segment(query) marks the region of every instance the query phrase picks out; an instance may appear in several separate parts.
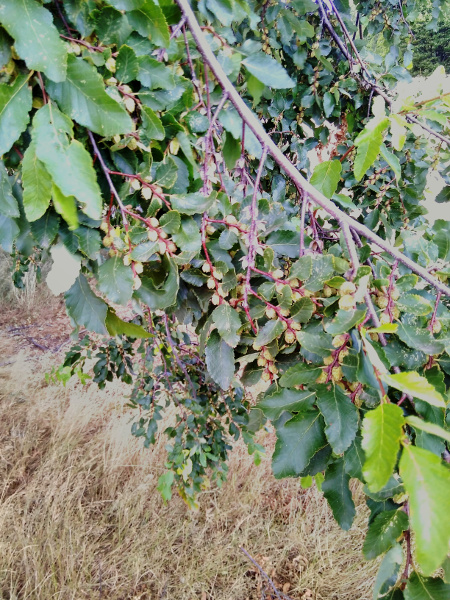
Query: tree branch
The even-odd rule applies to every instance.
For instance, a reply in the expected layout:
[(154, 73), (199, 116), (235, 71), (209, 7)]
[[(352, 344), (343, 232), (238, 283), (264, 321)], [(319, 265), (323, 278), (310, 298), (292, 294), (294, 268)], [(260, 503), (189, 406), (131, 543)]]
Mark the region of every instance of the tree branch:
[(424, 269), (370, 230), (369, 228), (355, 220), (337, 207), (334, 203), (325, 197), (302, 176), (293, 163), (289, 160), (272, 140), (257, 117), (245, 103), (219, 64), (206, 39), (187, 0), (176, 0), (186, 19), (198, 49), (222, 88), (225, 91), (246, 125), (250, 128), (262, 145), (266, 147), (268, 152), (279, 166), (303, 192), (307, 193), (312, 200), (339, 222), (345, 222), (353, 230), (378, 246), (421, 277), (443, 294), (450, 297), (450, 288), (431, 275)]

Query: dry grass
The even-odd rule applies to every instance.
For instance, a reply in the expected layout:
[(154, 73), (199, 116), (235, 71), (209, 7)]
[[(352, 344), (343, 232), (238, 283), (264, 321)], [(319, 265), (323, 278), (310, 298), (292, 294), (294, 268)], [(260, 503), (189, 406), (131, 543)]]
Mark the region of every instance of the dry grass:
[[(242, 446), (237, 447), (231, 459), (229, 480), (221, 490), (212, 489), (202, 495), (198, 513), (190, 512), (178, 497), (165, 506), (155, 489), (164, 461), (164, 437), (149, 451), (130, 435), (131, 412), (124, 405), (124, 386), (113, 384), (101, 392), (92, 384), (84, 388), (72, 380), (66, 388), (45, 383), (44, 373), (62, 357), (30, 348), (21, 347), (17, 339), (0, 332), (0, 587), (0, 599), (35, 600), (130, 599), (155, 600), (261, 600), (260, 578), (238, 548), (243, 545), (275, 579), (281, 588), (288, 583), (291, 599), (342, 600), (369, 600), (376, 564), (362, 562), (361, 549), (368, 514), (361, 505), (351, 532), (342, 532), (335, 524), (325, 501), (315, 488), (303, 492), (295, 480), (275, 481), (271, 473), (269, 457), (257, 468)], [(265, 437), (269, 450), (274, 445), (271, 433)], [(360, 491), (355, 490), (356, 503), (361, 504)]]

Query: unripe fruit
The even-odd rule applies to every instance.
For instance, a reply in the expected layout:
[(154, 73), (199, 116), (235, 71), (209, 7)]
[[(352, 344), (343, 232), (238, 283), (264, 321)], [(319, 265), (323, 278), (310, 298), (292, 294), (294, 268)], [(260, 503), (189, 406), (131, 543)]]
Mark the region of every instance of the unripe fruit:
[(149, 240), (153, 242), (157, 241), (158, 239), (158, 234), (156, 230), (149, 230), (147, 234)]
[(284, 317), (289, 317), (290, 315), (290, 310), (286, 309), (280, 309), (280, 314)]
[(389, 300), (387, 296), (383, 295), (378, 297), (377, 302), (378, 307), (379, 307), (382, 309), (386, 308), (388, 306), (389, 302)]
[(127, 94), (131, 94), (132, 93), (132, 89), (127, 85), (122, 85), (121, 88), (122, 92)]
[(219, 286), (218, 289), (218, 293), (221, 297), (225, 298), (227, 294), (227, 292), (221, 287), (223, 286)]
[(277, 314), (274, 308), (270, 307), (267, 306), (265, 312), (267, 318), (271, 319), (275, 319), (277, 318)]
[(229, 215), (225, 217), (225, 222), (230, 225), (234, 225), (238, 223), (237, 219), (233, 215)]
[(299, 287), (299, 283), (298, 279), (294, 278), (289, 281), (290, 286), (294, 288), (295, 288)]
[(117, 79), (115, 77), (111, 77), (107, 79), (106, 78), (105, 83), (108, 85), (112, 86), (116, 84), (117, 84)]
[(159, 245), (159, 249), (158, 252), (162, 255), (164, 255), (166, 253), (167, 247), (165, 243), (160, 241), (158, 244)]
[(175, 243), (173, 242), (169, 242), (167, 245), (167, 249), (171, 252), (173, 253), (177, 251), (177, 247)]
[(146, 200), (150, 200), (152, 196), (152, 190), (148, 187), (143, 187), (141, 192), (141, 196)]
[(215, 282), (213, 278), (209, 278), (207, 281), (207, 285), (208, 289), (215, 289)]
[(383, 324), (387, 324), (391, 322), (389, 314), (385, 312), (383, 312), (380, 316), (380, 322), (383, 326)]
[(202, 266), (202, 271), (205, 273), (210, 273), (211, 269), (211, 268), (208, 262), (204, 262)]
[(214, 268), (212, 273), (213, 277), (217, 279), (217, 280), (221, 280), (223, 278), (223, 274), (219, 271), (218, 271)]
[(441, 333), (440, 332), (442, 328), (441, 322), (437, 319), (436, 319), (433, 324), (432, 331), (435, 334)]
[(275, 286), (276, 292), (279, 294), (281, 294), (283, 290), (284, 284), (280, 283), (276, 283)]
[(272, 363), (268, 365), (268, 370), (273, 374), (279, 373), (278, 372), (278, 370), (276, 366)]
[(136, 273), (141, 274), (143, 271), (143, 264), (140, 262), (136, 262), (134, 263), (135, 271)]
[(115, 249), (111, 248), (108, 253), (108, 255), (112, 258), (116, 256), (117, 255), (117, 251)]
[(332, 355), (328, 355), (330, 356), (325, 357), (323, 361), (324, 365), (327, 366), (333, 363), (334, 361), (334, 357)]
[(105, 67), (112, 73), (115, 73), (116, 69), (116, 62), (114, 58), (111, 57), (107, 59), (105, 63)]
[(339, 362), (342, 363), (345, 357), (349, 355), (349, 350), (348, 348), (344, 348), (339, 354)]
[(131, 188), (132, 188), (137, 191), (141, 189), (141, 184), (138, 179), (134, 178), (133, 178), (130, 183)]
[(279, 279), (283, 278), (284, 274), (284, 273), (281, 269), (277, 269), (273, 272), (272, 273), (272, 277), (275, 279)]
[(340, 298), (339, 303), (339, 308), (340, 308), (347, 311), (351, 310), (355, 308), (355, 301), (353, 296), (349, 295), (344, 295)]
[(285, 340), (288, 345), (289, 345), (295, 342), (296, 341), (296, 337), (293, 331), (289, 330), (285, 332)]
[(103, 245), (108, 248), (111, 246), (112, 242), (112, 238), (109, 236), (105, 236), (103, 239)]
[(218, 306), (220, 302), (220, 296), (216, 293), (212, 296), (211, 300), (212, 304)]
[(150, 225), (154, 228), (157, 228), (159, 225), (159, 220), (157, 218), (153, 217), (149, 220)]
[(119, 144), (121, 140), (121, 136), (118, 134), (117, 134), (113, 136), (113, 141), (115, 144)]
[(325, 285), (323, 289), (323, 296), (327, 298), (332, 296), (332, 290), (329, 286)]
[(273, 361), (273, 357), (268, 349), (265, 349), (263, 353), (263, 356), (269, 361)]
[(347, 336), (344, 334), (339, 334), (341, 335), (337, 335), (333, 338), (332, 343), (333, 347), (338, 348), (342, 346), (346, 341), (347, 340)]
[(260, 356), (257, 361), (258, 366), (263, 366), (264, 368), (267, 364), (267, 360), (263, 357)]
[(334, 367), (332, 370), (332, 379), (336, 382), (341, 381), (343, 377), (343, 375), (341, 367)]
[(102, 222), (100, 226), (100, 230), (106, 233), (108, 233), (109, 229), (109, 225), (106, 221)]
[(301, 330), (301, 326), (300, 324), (296, 322), (292, 322), (290, 326), (292, 330), (299, 331)]
[(294, 301), (295, 302), (299, 301), (302, 297), (300, 293), (298, 292), (293, 292), (292, 297)]
[(215, 232), (215, 228), (211, 225), (207, 225), (206, 230), (205, 230), (208, 235), (213, 235)]
[(133, 137), (131, 137), (127, 144), (127, 147), (131, 150), (135, 150), (137, 147), (137, 142), (135, 138)]
[(239, 235), (239, 231), (238, 229), (234, 227), (230, 227), (229, 230), (231, 232), (235, 234), (235, 235)]
[(394, 319), (398, 319), (400, 315), (400, 310), (396, 307), (395, 306), (392, 310), (392, 315)]
[(262, 374), (262, 380), (265, 382), (267, 382), (271, 380), (271, 376), (269, 372), (268, 371), (264, 371)]
[(128, 253), (127, 255), (125, 255), (123, 259), (123, 263), (125, 266), (129, 266), (131, 263), (132, 262), (131, 257)]
[(137, 290), (141, 287), (142, 283), (140, 278), (136, 275), (133, 280), (133, 290)]
[(327, 373), (324, 371), (323, 370), (317, 379), (316, 378), (316, 383), (321, 384), (326, 383), (327, 381)]
[(126, 97), (124, 101), (124, 102), (126, 109), (129, 113), (133, 113), (136, 107), (135, 101), (130, 97)]
[(261, 346), (257, 345), (259, 344), (253, 343), (252, 347), (255, 351), (259, 351), (261, 350)]
[(340, 294), (343, 296), (351, 294), (354, 294), (356, 291), (356, 287), (354, 283), (352, 282), (347, 281), (342, 284), (339, 289)]

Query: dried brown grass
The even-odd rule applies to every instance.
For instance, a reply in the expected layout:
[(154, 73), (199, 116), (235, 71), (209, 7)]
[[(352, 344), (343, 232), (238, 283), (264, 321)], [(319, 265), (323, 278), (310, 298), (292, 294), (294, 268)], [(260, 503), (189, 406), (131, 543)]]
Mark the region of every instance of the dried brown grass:
[[(164, 505), (155, 487), (164, 462), (164, 437), (149, 451), (129, 434), (132, 415), (124, 405), (125, 388), (117, 383), (100, 392), (94, 384), (83, 387), (71, 380), (66, 388), (46, 384), (44, 375), (58, 359), (53, 355), (11, 347), (12, 339), (0, 334), (0, 447), (0, 597), (4, 600), (77, 600), (96, 598), (112, 600), (142, 599), (155, 600), (260, 600), (261, 580), (239, 548), (243, 545), (279, 583), (293, 599), (312, 598), (319, 600), (368, 600), (376, 566), (362, 561), (361, 550), (367, 516), (361, 504), (360, 490), (354, 490), (359, 512), (351, 531), (343, 532), (335, 524), (325, 501), (315, 487), (304, 492), (295, 480), (275, 481), (271, 473), (269, 457), (257, 468), (243, 446), (238, 445), (231, 459), (229, 480), (221, 490), (213, 489), (202, 494), (199, 512), (190, 512), (179, 497)], [(270, 433), (265, 437), (269, 448), (274, 444)]]

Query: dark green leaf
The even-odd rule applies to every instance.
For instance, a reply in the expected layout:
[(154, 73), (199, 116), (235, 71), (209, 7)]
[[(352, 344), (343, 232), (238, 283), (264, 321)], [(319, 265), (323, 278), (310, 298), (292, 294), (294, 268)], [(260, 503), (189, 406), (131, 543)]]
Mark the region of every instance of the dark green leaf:
[(19, 217), (20, 215), (19, 209), (17, 201), (12, 192), (12, 186), (6, 169), (3, 162), (0, 159), (0, 214), (9, 217)]
[(115, 76), (120, 82), (127, 83), (135, 79), (139, 71), (139, 63), (134, 50), (128, 46), (125, 45), (120, 48), (116, 61), (116, 71)]
[(28, 84), (28, 77), (20, 74), (12, 85), (0, 84), (0, 156), (9, 151), (14, 143), (25, 129), (29, 121), (29, 115), (32, 105), (32, 98), (31, 89)]
[(127, 14), (130, 23), (142, 36), (146, 37), (150, 36), (151, 40), (155, 45), (167, 48), (170, 42), (170, 32), (165, 18), (160, 6), (153, 0), (146, 0), (145, 4)]
[(172, 260), (165, 256), (162, 261), (167, 275), (163, 282), (156, 285), (154, 281), (150, 277), (142, 276), (142, 285), (138, 290), (134, 292), (134, 296), (148, 306), (153, 310), (162, 310), (174, 304), (175, 302), (179, 287), (179, 278), (178, 269)]
[(151, 108), (145, 106), (141, 106), (141, 116), (142, 122), (140, 132), (140, 138), (143, 143), (149, 146), (153, 140), (162, 141), (165, 137), (165, 131), (161, 121)]
[(287, 370), (282, 376), (279, 381), (281, 386), (289, 388), (314, 382), (320, 375), (323, 370), (319, 367), (315, 367), (311, 365), (299, 362)]
[(171, 202), (172, 208), (180, 213), (190, 215), (197, 214), (201, 214), (209, 209), (215, 201), (216, 196), (215, 192), (206, 197), (201, 193), (189, 193), (191, 194), (179, 195), (175, 195), (171, 196)]
[(25, 152), (22, 164), (23, 197), (24, 209), (29, 222), (39, 219), (46, 211), (51, 201), (52, 182), (51, 178), (44, 164), (37, 158), (36, 151), (36, 146), (33, 141)]
[(418, 573), (413, 573), (408, 582), (404, 594), (406, 600), (448, 600), (450, 597), (450, 585), (446, 583), (440, 578), (427, 578)]
[(264, 84), (275, 89), (291, 88), (295, 86), (295, 82), (288, 74), (284, 67), (273, 58), (263, 53), (257, 53), (259, 54), (254, 54), (245, 59), (242, 63), (251, 74)]
[(364, 543), (363, 552), (366, 559), (372, 559), (385, 552), (393, 546), (401, 535), (408, 527), (408, 516), (401, 510), (391, 510), (379, 514), (370, 524)]
[(113, 336), (120, 335), (124, 335), (131, 338), (151, 338), (155, 336), (147, 331), (142, 326), (132, 323), (124, 321), (117, 316), (112, 309), (109, 308), (107, 314), (105, 323), (109, 334)]
[(254, 343), (260, 347), (264, 346), (268, 344), (272, 341), (280, 336), (284, 331), (283, 322), (277, 319), (269, 320), (259, 331)]
[(105, 322), (107, 311), (107, 304), (93, 293), (85, 277), (81, 273), (73, 285), (65, 294), (66, 307), (69, 315), (77, 325), (83, 326), (90, 331), (105, 335), (107, 334)]
[(242, 325), (238, 312), (229, 305), (224, 303), (216, 308), (212, 313), (212, 317), (219, 333), (223, 340), (228, 343), (231, 347), (235, 347), (238, 343), (240, 339), (240, 335), (237, 333)]
[(234, 376), (234, 351), (220, 336), (216, 331), (212, 331), (207, 343), (205, 352), (208, 371), (214, 381), (224, 390), (228, 389)]
[(104, 264), (99, 267), (98, 274), (98, 288), (111, 302), (123, 305), (126, 305), (131, 299), (133, 291), (133, 273), (130, 266), (125, 266), (121, 257), (115, 256), (108, 259)]
[(377, 600), (380, 594), (385, 594), (388, 590), (391, 587), (395, 584), (400, 567), (403, 561), (403, 552), (400, 544), (395, 544), (387, 553), (384, 557), (379, 568), (375, 582), (373, 592), (373, 600)]
[(263, 411), (265, 415), (269, 420), (274, 421), (278, 419), (284, 411), (292, 413), (299, 412), (305, 412), (312, 409), (315, 399), (315, 393), (310, 391), (302, 391), (284, 388), (271, 393), (265, 396), (256, 406)]
[(349, 530), (351, 526), (356, 513), (355, 507), (349, 487), (350, 476), (346, 472), (344, 466), (344, 460), (340, 459), (329, 466), (325, 474), (325, 479), (322, 485), (322, 490), (332, 510), (334, 517), (342, 529)]
[(325, 385), (320, 387), (317, 393), (318, 397), (317, 402), (318, 407), (324, 417), (326, 425), (325, 433), (330, 444), (335, 454), (342, 454), (351, 444), (355, 438), (358, 427), (358, 412), (355, 406), (341, 388), (333, 384), (329, 391)]

